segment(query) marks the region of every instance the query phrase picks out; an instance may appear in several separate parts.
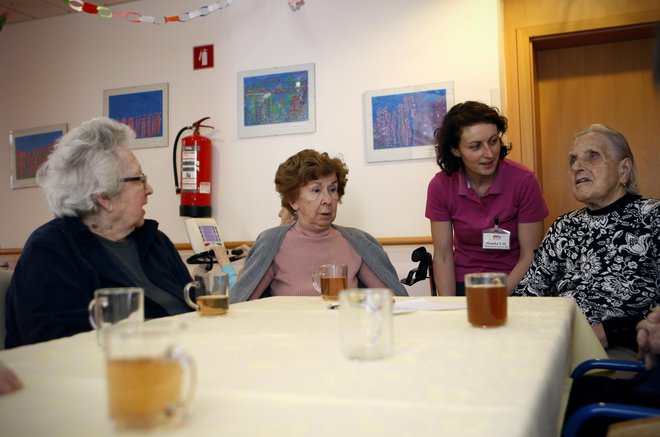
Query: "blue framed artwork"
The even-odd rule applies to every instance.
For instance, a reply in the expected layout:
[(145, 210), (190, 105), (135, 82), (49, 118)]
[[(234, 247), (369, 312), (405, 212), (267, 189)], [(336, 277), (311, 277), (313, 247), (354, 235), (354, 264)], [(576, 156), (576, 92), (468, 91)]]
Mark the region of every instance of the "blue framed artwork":
[(67, 129), (67, 123), (20, 130), (13, 130), (9, 132), (10, 148), (11, 175), (10, 180), (12, 189), (31, 187), (37, 186), (36, 177), (37, 170), (46, 160), (53, 148), (56, 141), (66, 133)]
[(365, 92), (364, 99), (365, 119), (366, 155), (367, 162), (373, 162), (430, 158), (434, 158), (434, 132), (441, 124), (446, 113), (454, 104), (453, 82), (444, 82), (423, 85), (411, 86)]
[(136, 140), (128, 147), (133, 148), (168, 147), (168, 83), (104, 90), (104, 115), (127, 125), (136, 133)]
[(238, 138), (244, 138), (291, 134), (310, 133), (315, 131), (315, 76), (314, 63), (241, 72), (238, 73)]

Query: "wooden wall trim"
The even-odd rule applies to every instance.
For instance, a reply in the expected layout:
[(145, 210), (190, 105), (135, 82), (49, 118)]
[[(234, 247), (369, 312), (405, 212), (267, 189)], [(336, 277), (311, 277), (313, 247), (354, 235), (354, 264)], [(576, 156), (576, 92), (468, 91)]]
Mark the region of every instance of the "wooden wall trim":
[[(393, 237), (377, 238), (381, 245), (385, 246), (392, 245), (428, 245), (432, 244), (432, 240), (430, 236), (421, 236), (417, 237)], [(0, 249), (0, 257), (5, 256), (14, 256), (22, 254), (22, 248), (7, 248), (5, 249)], [(254, 241), (227, 241), (225, 243), (228, 248), (232, 248), (244, 244), (250, 245), (254, 244)], [(175, 248), (180, 251), (187, 250), (192, 250), (190, 243), (175, 243)]]
[[(388, 237), (376, 238), (382, 246), (407, 245), (429, 245), (433, 244), (431, 236), (419, 236), (417, 237)], [(254, 244), (254, 241), (226, 241), (225, 244), (230, 249), (243, 244), (246, 244), (250, 246)], [(178, 250), (192, 250), (190, 243), (176, 243), (175, 246)]]

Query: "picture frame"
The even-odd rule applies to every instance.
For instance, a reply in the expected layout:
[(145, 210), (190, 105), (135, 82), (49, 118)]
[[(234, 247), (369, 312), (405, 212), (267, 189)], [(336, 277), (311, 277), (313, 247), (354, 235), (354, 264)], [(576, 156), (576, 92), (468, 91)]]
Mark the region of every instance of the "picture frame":
[(10, 149), (10, 164), (11, 168), (10, 183), (11, 189), (34, 187), (38, 185), (36, 181), (36, 174), (38, 169), (47, 159), (56, 141), (64, 135), (67, 131), (67, 123), (62, 123), (46, 126), (26, 129), (12, 130), (9, 133)]
[(292, 134), (313, 133), (316, 127), (315, 118), (315, 64), (309, 63), (289, 66), (238, 72), (237, 78), (238, 84), (238, 138), (245, 138)]
[(167, 147), (169, 140), (168, 130), (169, 122), (168, 112), (169, 87), (167, 82), (155, 84), (104, 90), (103, 97), (103, 115), (123, 123), (132, 128), (136, 135), (136, 139), (127, 147), (134, 149), (160, 147)]
[(440, 126), (445, 115), (454, 103), (454, 95), (453, 82), (440, 82), (427, 84), (368, 91), (364, 92), (364, 102), (366, 162), (377, 162), (431, 158), (435, 157), (434, 130)]

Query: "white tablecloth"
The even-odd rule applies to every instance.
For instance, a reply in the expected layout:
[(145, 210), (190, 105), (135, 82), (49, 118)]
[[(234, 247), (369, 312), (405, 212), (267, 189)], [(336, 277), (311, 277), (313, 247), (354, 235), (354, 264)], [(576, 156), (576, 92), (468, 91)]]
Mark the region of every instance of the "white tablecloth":
[[(177, 316), (187, 321), (188, 329), (180, 341), (198, 363), (198, 388), (186, 421), (177, 429), (158, 432), (165, 435), (298, 436), (414, 435), (419, 436), (556, 436), (565, 379), (576, 361), (605, 355), (573, 300), (558, 298), (509, 298), (508, 324), (491, 330), (469, 326), (465, 310), (422, 312), (394, 315), (394, 355), (388, 359), (370, 362), (349, 361), (341, 354), (338, 333), (338, 310), (327, 310), (327, 303), (317, 298), (279, 297), (232, 305), (227, 316), (203, 318), (194, 313)], [(0, 352), (0, 359), (16, 371), (26, 388), (0, 398), (0, 432), (1, 436), (108, 435), (114, 433), (107, 415), (104, 359), (93, 332)], [(444, 302), (461, 302), (464, 298), (427, 298)]]

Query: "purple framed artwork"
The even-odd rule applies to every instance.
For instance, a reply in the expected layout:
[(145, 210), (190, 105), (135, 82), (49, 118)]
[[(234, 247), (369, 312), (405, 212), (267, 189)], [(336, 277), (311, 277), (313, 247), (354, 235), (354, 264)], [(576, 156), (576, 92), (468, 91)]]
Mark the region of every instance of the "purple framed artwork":
[(38, 169), (46, 160), (56, 141), (66, 133), (67, 129), (67, 123), (59, 124), (27, 129), (9, 131), (10, 147), (11, 176), (10, 181), (12, 189), (31, 187), (37, 186), (36, 175)]
[(239, 72), (238, 77), (238, 138), (244, 138), (305, 133), (311, 133), (315, 131), (315, 73), (314, 64), (304, 64), (291, 66)]
[(422, 85), (410, 86), (365, 92), (364, 99), (365, 119), (366, 155), (367, 162), (373, 162), (430, 158), (434, 157), (434, 132), (441, 124), (445, 115), (454, 102), (453, 82), (445, 82)]

